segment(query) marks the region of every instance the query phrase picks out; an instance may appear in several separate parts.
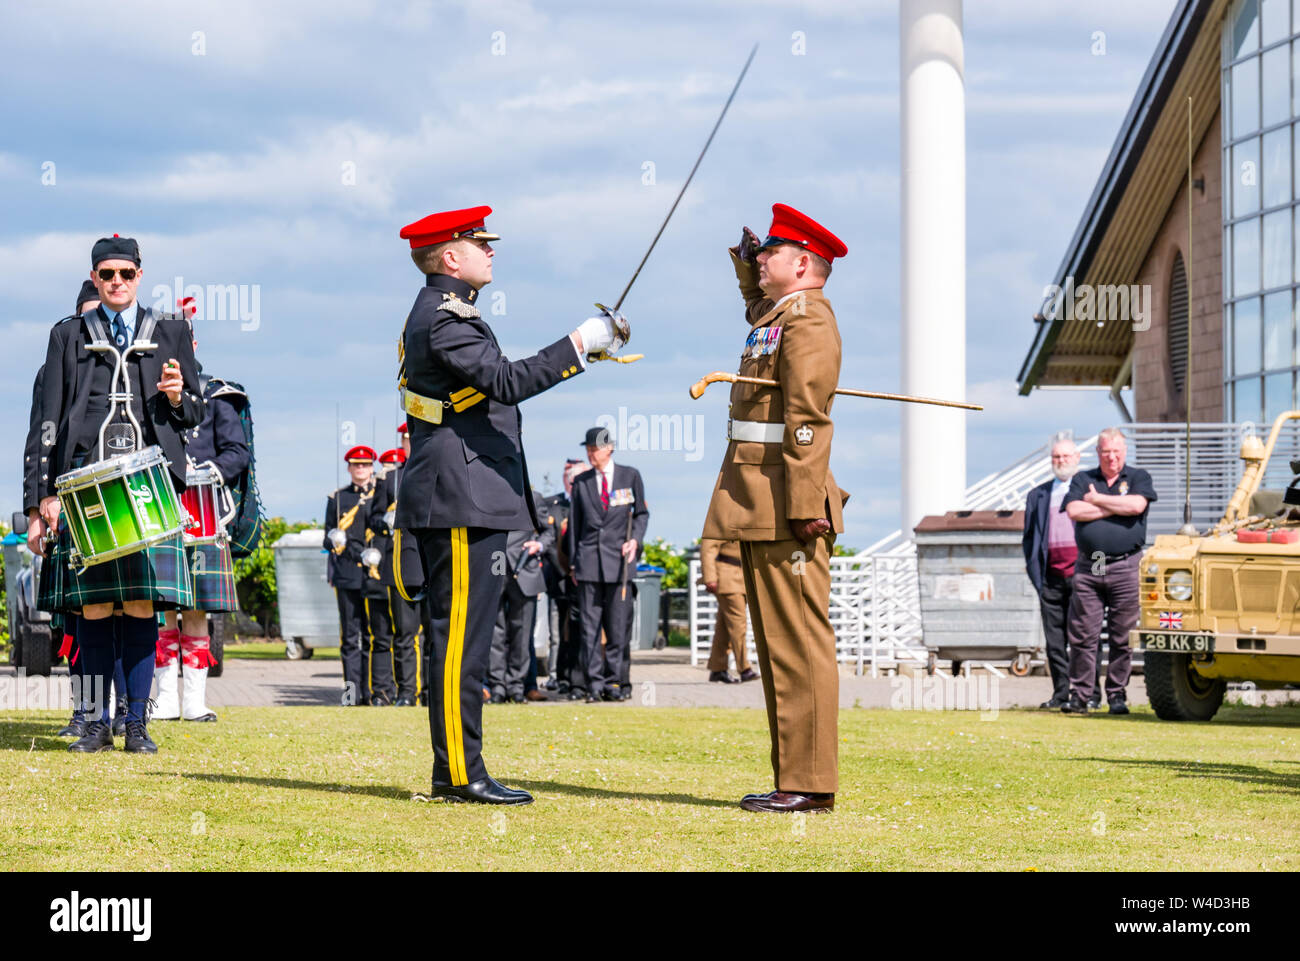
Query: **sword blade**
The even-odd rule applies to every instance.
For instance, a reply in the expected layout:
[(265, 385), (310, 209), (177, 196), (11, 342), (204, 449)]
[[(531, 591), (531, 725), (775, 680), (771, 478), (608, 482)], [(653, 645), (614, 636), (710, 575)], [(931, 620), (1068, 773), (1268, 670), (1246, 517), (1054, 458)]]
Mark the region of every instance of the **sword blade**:
[(756, 54), (758, 47), (757, 42), (752, 49), (738, 78), (706, 142), (679, 193), (628, 283), (612, 309), (618, 311), (672, 217), (714, 138)]

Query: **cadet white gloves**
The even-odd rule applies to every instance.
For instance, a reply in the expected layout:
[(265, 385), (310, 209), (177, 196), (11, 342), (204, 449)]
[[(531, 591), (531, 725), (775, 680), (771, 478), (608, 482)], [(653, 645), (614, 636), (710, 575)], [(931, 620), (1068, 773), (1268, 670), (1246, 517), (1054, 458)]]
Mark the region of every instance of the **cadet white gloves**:
[(587, 319), (576, 329), (582, 342), (582, 351), (589, 354), (604, 351), (616, 351), (626, 343), (626, 321), (618, 314), (618, 319), (623, 321), (623, 329), (618, 325), (613, 315), (604, 314), (600, 316)]

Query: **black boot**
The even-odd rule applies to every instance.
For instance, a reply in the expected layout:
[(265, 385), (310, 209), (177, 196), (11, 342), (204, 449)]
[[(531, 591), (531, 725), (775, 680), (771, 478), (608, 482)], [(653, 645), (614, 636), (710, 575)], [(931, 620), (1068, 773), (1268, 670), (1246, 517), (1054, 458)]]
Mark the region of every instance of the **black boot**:
[(508, 805), (519, 805), (531, 803), (533, 799), (532, 795), (525, 791), (508, 788), (488, 776), (477, 781), (461, 786), (442, 785), (434, 784), (432, 790), (432, 797), (454, 802), (469, 802)]
[(158, 750), (157, 746), (148, 735), (145, 721), (127, 720), (125, 724), (126, 731), (124, 748), (127, 752), (156, 754)]
[(121, 699), (116, 702), (114, 715), (112, 719), (112, 732), (113, 736), (118, 737), (125, 736), (126, 732), (126, 723), (128, 711), (128, 701), (125, 699)]
[(86, 724), (85, 713), (80, 710), (75, 710), (72, 715), (71, 720), (61, 729), (55, 735), (59, 737), (71, 737), (79, 739), (85, 735), (86, 731)]
[(85, 735), (68, 746), (69, 751), (83, 753), (92, 753), (114, 749), (114, 745), (110, 726), (101, 720), (96, 719), (86, 723)]

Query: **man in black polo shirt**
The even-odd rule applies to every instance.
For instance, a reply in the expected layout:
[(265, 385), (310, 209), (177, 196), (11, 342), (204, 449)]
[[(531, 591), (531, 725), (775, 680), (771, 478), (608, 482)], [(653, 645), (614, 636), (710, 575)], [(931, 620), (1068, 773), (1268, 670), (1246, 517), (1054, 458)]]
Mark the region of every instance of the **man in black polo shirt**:
[(1071, 714), (1088, 714), (1088, 701), (1093, 697), (1101, 625), (1106, 607), (1110, 652), (1105, 691), (1111, 714), (1127, 714), (1126, 687), (1132, 666), (1128, 638), (1139, 617), (1139, 565), (1145, 540), (1148, 505), (1158, 499), (1148, 472), (1125, 465), (1126, 441), (1118, 428), (1108, 428), (1099, 434), (1097, 446), (1099, 468), (1075, 473), (1062, 507), (1075, 523), (1077, 558), (1067, 628), (1070, 657), (1070, 698), (1062, 710)]

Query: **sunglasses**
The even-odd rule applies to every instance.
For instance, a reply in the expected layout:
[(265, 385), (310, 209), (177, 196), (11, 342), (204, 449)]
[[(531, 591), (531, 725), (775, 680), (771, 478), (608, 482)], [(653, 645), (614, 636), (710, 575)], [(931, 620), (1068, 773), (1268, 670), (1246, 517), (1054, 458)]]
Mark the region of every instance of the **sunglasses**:
[(133, 281), (136, 277), (139, 271), (135, 268), (110, 269), (105, 268), (97, 270), (97, 275), (101, 281), (108, 282), (112, 280), (115, 274), (120, 274), (122, 280), (128, 282)]

